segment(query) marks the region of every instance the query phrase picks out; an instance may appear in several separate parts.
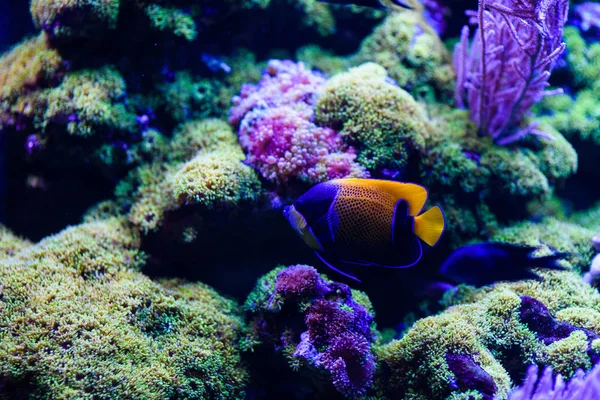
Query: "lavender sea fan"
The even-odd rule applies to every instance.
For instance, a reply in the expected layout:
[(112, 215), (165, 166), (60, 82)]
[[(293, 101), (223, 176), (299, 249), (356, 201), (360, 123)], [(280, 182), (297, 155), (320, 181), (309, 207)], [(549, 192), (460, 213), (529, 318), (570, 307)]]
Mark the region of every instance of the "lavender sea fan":
[(516, 141), (528, 134), (536, 134), (552, 139), (549, 135), (537, 129), (537, 122), (525, 127), (521, 126), (523, 116), (527, 114), (532, 106), (544, 96), (561, 93), (561, 90), (545, 91), (552, 68), (566, 46), (562, 41), (562, 35), (568, 12), (568, 0), (494, 0), (479, 0), (478, 12), (469, 11), (470, 23), (478, 25), (470, 49), (469, 44), (469, 29), (466, 25), (462, 30), (461, 41), (455, 46), (454, 63), (457, 73), (456, 101), (459, 107), (469, 106), (472, 118), (477, 124), (481, 135), (490, 134), (497, 144), (508, 144)]
[(543, 370), (542, 374), (538, 378), (538, 365), (533, 365), (528, 368), (527, 374), (524, 383), (510, 395), (509, 400), (596, 400), (600, 399), (600, 364), (598, 364), (586, 374), (581, 370), (578, 370), (572, 378), (566, 383), (560, 374), (554, 376), (551, 368), (547, 367)]

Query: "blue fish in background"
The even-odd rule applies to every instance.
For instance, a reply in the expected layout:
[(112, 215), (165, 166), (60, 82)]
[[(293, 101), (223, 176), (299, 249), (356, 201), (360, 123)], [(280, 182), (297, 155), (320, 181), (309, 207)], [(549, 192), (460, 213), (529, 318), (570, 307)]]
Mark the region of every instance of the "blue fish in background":
[(313, 249), (322, 262), (331, 268), (355, 280), (360, 280), (346, 271), (355, 267), (407, 268), (413, 266), (422, 258), (423, 246), (433, 247), (438, 243), (444, 230), (444, 216), (440, 206), (435, 206), (420, 214), (427, 199), (427, 192), (425, 188), (416, 184), (374, 179), (338, 179), (316, 185), (296, 200), (293, 205), (284, 208), (284, 215), (290, 224), (309, 247)]
[(440, 273), (447, 278), (459, 283), (464, 283), (478, 287), (488, 285), (500, 281), (514, 281), (526, 279), (541, 279), (538, 275), (530, 269), (535, 268), (557, 270), (565, 270), (557, 262), (567, 254), (561, 253), (540, 257), (535, 257), (531, 254), (538, 248), (504, 243), (495, 243), (481, 243), (458, 248), (446, 259), (440, 268)]
[(367, 7), (384, 9), (382, 8), (391, 8), (398, 7), (406, 9), (413, 9), (408, 3), (400, 0), (320, 0), (318, 1), (336, 4), (351, 5), (363, 6)]

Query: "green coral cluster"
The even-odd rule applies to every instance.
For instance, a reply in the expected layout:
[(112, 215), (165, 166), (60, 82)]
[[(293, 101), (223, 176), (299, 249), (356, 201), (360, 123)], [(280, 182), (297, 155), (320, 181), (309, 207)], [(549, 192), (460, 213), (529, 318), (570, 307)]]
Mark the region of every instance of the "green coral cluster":
[[(434, 201), (439, 202), (445, 210), (452, 242), (457, 245), (471, 238), (491, 235), (502, 221), (520, 218), (527, 213), (526, 204), (531, 201), (543, 201), (552, 195), (554, 187), (577, 171), (578, 163), (577, 154), (567, 140), (547, 122), (542, 123), (540, 128), (552, 135), (556, 140), (529, 138), (517, 147), (495, 146), (489, 138), (478, 137), (476, 127), (469, 118), (468, 112), (440, 104), (422, 105), (407, 92), (390, 82), (384, 68), (376, 64), (368, 63), (330, 78), (321, 91), (315, 109), (316, 123), (338, 130), (346, 142), (358, 149), (357, 161), (376, 175), (395, 176), (399, 179), (419, 182), (428, 188)], [(513, 208), (502, 214), (507, 203)]]
[(137, 271), (145, 259), (139, 249), (140, 235), (123, 219), (110, 219), (72, 227), (37, 244), (24, 247), (0, 261), (0, 280), (2, 284), (0, 306), (0, 369), (3, 397), (28, 396), (43, 399), (70, 398), (90, 399), (99, 397), (109, 399), (136, 398), (153, 399), (176, 398), (242, 398), (247, 375), (236, 346), (243, 328), (235, 303), (222, 297), (207, 286), (175, 280), (154, 282)]
[[(392, 341), (380, 348), (382, 394), (391, 398), (435, 399), (448, 398), (468, 398), (468, 393), (461, 388), (460, 380), (449, 364), (449, 354), (470, 357), (474, 363), (472, 368), (479, 369), (478, 376), (484, 381), (489, 379), (488, 388), (494, 388), (492, 393), (485, 394), (506, 398), (512, 386), (519, 383), (519, 376), (532, 362), (551, 366), (566, 377), (571, 376), (577, 368), (590, 368), (591, 360), (588, 351), (591, 342), (586, 329), (591, 329), (595, 335), (600, 334), (596, 324), (600, 309), (600, 295), (577, 275), (568, 271), (543, 273), (543, 281), (525, 281), (513, 283), (501, 283), (477, 290), (465, 288), (446, 297), (446, 303), (452, 306), (439, 315), (418, 320), (401, 339)], [(575, 330), (566, 337), (546, 345), (521, 317), (522, 296), (529, 296), (544, 304), (558, 323), (565, 322), (575, 325)]]
[(83, 70), (66, 74), (60, 85), (21, 97), (17, 106), (21, 116), (32, 120), (33, 127), (43, 135), (51, 135), (49, 131), (53, 125), (55, 130), (66, 131), (69, 135), (90, 136), (107, 131), (132, 133), (137, 126), (135, 115), (129, 111), (123, 101), (126, 90), (125, 81), (114, 67), (108, 66), (99, 69), (89, 70)]
[[(197, 19), (201, 17), (201, 7), (197, 7), (192, 0), (182, 1), (124, 0), (32, 0), (30, 6), (30, 10), (37, 27), (46, 31), (58, 38), (90, 38), (94, 36), (101, 36), (118, 28), (119, 18), (132, 13), (145, 17), (149, 27), (158, 31), (166, 31), (189, 41), (194, 40), (198, 35)], [(234, 0), (226, 0), (226, 5), (230, 8), (265, 8), (270, 0), (256, 0), (252, 1)]]
[(367, 62), (374, 62), (384, 67), (392, 79), (401, 87), (406, 90), (418, 100), (431, 101), (439, 100), (448, 101), (454, 95), (455, 77), (449, 53), (433, 28), (426, 23), (421, 12), (415, 10), (392, 13), (364, 40), (358, 53), (350, 59), (354, 65)]
[(419, 168), (420, 180), (430, 191), (434, 199), (442, 204), (446, 213), (449, 229), (453, 234), (453, 242), (458, 245), (462, 240), (454, 241), (458, 238), (466, 239), (481, 236), (488, 237), (496, 230), (500, 220), (523, 218), (527, 213), (527, 203), (534, 201), (543, 202), (551, 197), (555, 187), (577, 171), (578, 165), (578, 155), (568, 141), (548, 123), (542, 123), (540, 127), (556, 139), (551, 141), (532, 137), (513, 147), (495, 146), (489, 138), (478, 137), (476, 127), (468, 117), (468, 112), (438, 105), (429, 107), (429, 114), (434, 128), (422, 157)]
[(410, 157), (422, 149), (430, 132), (424, 108), (412, 98), (410, 94), (386, 80), (387, 76), (385, 70), (377, 64), (369, 63), (337, 75), (327, 81), (320, 94), (315, 112), (315, 117), (319, 124), (338, 130), (344, 139), (358, 150), (357, 162), (371, 170), (386, 168), (400, 168), (406, 166)]
[(118, 200), (125, 208), (130, 209), (128, 218), (145, 232), (157, 229), (161, 224), (165, 213), (186, 206), (197, 204), (210, 208), (226, 205), (233, 206), (240, 202), (255, 199), (260, 191), (260, 184), (257, 176), (253, 169), (242, 162), (245, 157), (230, 126), (220, 120), (190, 121), (180, 125), (165, 152), (164, 160), (158, 159), (152, 163), (145, 164), (132, 171), (127, 178), (117, 186), (116, 193)]

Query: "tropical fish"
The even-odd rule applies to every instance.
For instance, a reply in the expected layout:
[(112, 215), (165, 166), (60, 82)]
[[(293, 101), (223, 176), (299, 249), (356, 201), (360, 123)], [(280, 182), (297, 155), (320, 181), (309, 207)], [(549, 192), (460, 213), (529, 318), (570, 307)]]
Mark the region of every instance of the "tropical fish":
[(444, 230), (444, 216), (440, 207), (436, 206), (419, 215), (427, 198), (427, 190), (420, 185), (393, 181), (369, 179), (338, 179), (316, 185), (301, 196), (292, 205), (284, 208), (284, 215), (295, 230), (307, 244), (327, 266), (353, 279), (359, 280), (345, 270), (357, 266), (367, 267), (404, 268), (413, 266), (421, 259), (423, 251), (422, 243), (432, 247), (439, 241)]
[(412, 9), (412, 7), (405, 2), (401, 0), (318, 0), (320, 1), (329, 3), (349, 5), (355, 5), (368, 7), (375, 8), (394, 8), (399, 7), (407, 9)]
[(536, 268), (556, 270), (563, 270), (564, 268), (556, 263), (567, 254), (561, 253), (540, 257), (535, 257), (531, 254), (537, 249), (534, 247), (520, 246), (504, 243), (479, 243), (458, 248), (446, 259), (440, 268), (441, 274), (457, 282), (469, 284), (475, 286), (484, 286), (500, 281), (515, 281), (525, 279), (541, 279), (536, 273), (529, 268)]

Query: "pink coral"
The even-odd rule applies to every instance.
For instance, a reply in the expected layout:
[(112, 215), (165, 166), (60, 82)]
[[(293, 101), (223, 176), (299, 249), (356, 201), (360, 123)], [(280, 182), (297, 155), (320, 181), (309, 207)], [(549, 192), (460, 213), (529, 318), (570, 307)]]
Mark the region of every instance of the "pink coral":
[(234, 107), (231, 109), (229, 122), (239, 126), (239, 140), (247, 155), (247, 162), (260, 171), (263, 177), (277, 183), (285, 183), (292, 177), (311, 183), (346, 177), (368, 177), (366, 170), (356, 162), (356, 151), (344, 143), (340, 134), (331, 128), (316, 126), (313, 121), (314, 107), (319, 92), (325, 81), (324, 77), (306, 69), (302, 63), (272, 60), (261, 81), (256, 85), (244, 85), (239, 96), (233, 98)]
[(324, 76), (309, 70), (301, 62), (297, 63), (287, 60), (270, 60), (260, 82), (256, 85), (247, 84), (243, 85), (239, 96), (234, 96), (232, 100), (234, 106), (230, 111), (229, 123), (237, 126), (249, 111), (259, 108), (268, 108), (286, 105), (309, 110), (315, 105), (318, 92), (324, 84), (326, 80)]

